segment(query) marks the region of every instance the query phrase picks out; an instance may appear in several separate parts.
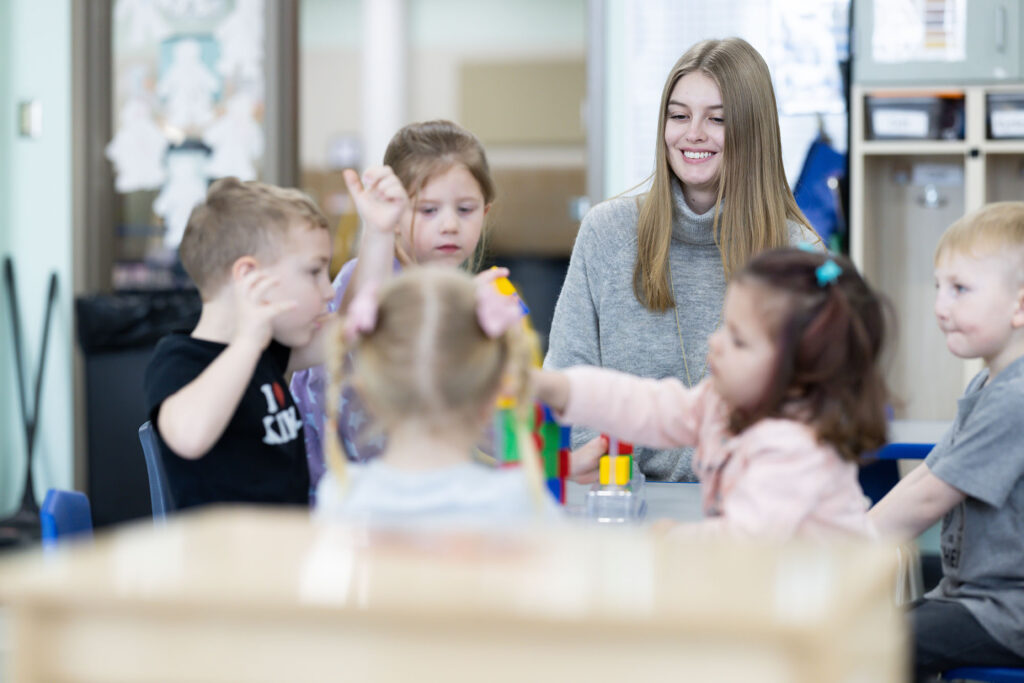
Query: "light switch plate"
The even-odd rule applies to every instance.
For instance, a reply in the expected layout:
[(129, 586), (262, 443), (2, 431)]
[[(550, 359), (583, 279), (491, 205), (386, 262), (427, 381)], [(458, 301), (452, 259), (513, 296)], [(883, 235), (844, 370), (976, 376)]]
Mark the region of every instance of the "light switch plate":
[(40, 137), (42, 133), (42, 104), (37, 100), (19, 102), (18, 110), (19, 133), (21, 137), (34, 138)]

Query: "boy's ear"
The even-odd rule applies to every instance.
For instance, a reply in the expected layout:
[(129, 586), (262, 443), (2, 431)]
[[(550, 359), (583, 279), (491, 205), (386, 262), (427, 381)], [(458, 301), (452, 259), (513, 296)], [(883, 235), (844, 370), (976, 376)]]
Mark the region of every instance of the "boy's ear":
[(259, 263), (254, 257), (246, 255), (236, 259), (232, 265), (230, 273), (232, 281), (236, 281), (247, 275), (251, 272), (259, 268)]
[(1016, 329), (1024, 327), (1024, 284), (1018, 288), (1016, 296), (1015, 307), (1011, 320), (1011, 326)]

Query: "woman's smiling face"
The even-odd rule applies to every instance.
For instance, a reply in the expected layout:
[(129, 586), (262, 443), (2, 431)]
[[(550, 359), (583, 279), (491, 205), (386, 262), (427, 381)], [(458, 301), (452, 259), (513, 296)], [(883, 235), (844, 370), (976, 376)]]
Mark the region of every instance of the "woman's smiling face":
[(721, 93), (713, 80), (700, 71), (694, 71), (680, 78), (673, 88), (668, 101), (665, 122), (664, 138), (669, 165), (676, 176), (688, 190), (703, 192), (716, 191), (721, 167), (725, 136), (725, 122)]

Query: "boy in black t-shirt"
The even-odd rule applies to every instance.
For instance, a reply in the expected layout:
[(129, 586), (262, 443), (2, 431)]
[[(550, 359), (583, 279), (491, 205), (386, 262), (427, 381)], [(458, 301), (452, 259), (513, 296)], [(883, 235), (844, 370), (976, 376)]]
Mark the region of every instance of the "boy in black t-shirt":
[(228, 178), (213, 183), (204, 202), (193, 210), (179, 249), (180, 260), (198, 287), (203, 303), (200, 319), (194, 331), (172, 333), (160, 341), (145, 374), (145, 391), (149, 415), (157, 433), (170, 486), (178, 508), (215, 502), (308, 503), (309, 481), (300, 417), (288, 390), (286, 374), (322, 361), (321, 330), (333, 292), (327, 269), (332, 250), (326, 219), (311, 199), (299, 191)]

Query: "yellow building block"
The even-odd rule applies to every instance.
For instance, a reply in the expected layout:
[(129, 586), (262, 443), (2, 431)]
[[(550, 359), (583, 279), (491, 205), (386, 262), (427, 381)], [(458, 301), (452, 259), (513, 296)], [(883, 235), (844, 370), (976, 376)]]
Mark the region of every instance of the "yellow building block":
[[(495, 280), (494, 283), (500, 293), (504, 295), (512, 295), (517, 293), (515, 288), (511, 282), (507, 277), (502, 277)], [(492, 266), (492, 270), (496, 269), (496, 267)]]
[(600, 458), (599, 465), (599, 483), (603, 486), (612, 484), (623, 486), (629, 484), (631, 476), (631, 457), (627, 455), (611, 456), (613, 455), (605, 455)]
[(615, 456), (613, 464), (615, 473), (615, 484), (624, 486), (630, 482), (631, 472), (631, 458), (627, 456)]

